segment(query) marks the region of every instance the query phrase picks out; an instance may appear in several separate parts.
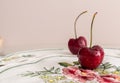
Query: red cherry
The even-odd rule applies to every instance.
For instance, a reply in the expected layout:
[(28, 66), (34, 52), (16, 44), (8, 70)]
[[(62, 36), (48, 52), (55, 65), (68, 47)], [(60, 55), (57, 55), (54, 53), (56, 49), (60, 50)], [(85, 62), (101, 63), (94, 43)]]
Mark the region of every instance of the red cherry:
[(92, 69), (94, 69), (98, 67), (101, 63), (104, 57), (104, 53), (103, 49), (99, 46), (98, 45), (95, 49), (94, 46), (91, 48), (85, 47), (80, 50), (79, 53), (79, 54), (78, 58), (80, 63), (83, 68)]
[(88, 11), (85, 11), (83, 12), (77, 16), (76, 20), (75, 18), (74, 27), (75, 39), (73, 38), (69, 39), (68, 43), (68, 47), (71, 53), (74, 54), (78, 54), (78, 52), (82, 47), (87, 46), (87, 42), (85, 38), (86, 37), (81, 36), (78, 38), (77, 39), (76, 27), (76, 23), (79, 17)]
[(90, 41), (90, 47), (86, 47), (82, 48), (81, 49), (78, 54), (78, 59), (80, 63), (83, 68), (91, 69), (95, 69), (96, 68), (100, 65), (103, 60), (104, 56), (104, 52), (103, 48), (98, 45), (94, 45), (92, 48), (92, 32), (93, 22), (95, 17), (97, 13), (98, 12), (96, 12), (93, 17), (91, 24), (91, 33), (90, 38), (91, 36)]
[(71, 54), (78, 54), (78, 52), (82, 47), (87, 46), (87, 43), (85, 37), (81, 36), (79, 38), (75, 39), (70, 39), (68, 43), (69, 50), (73, 53)]
[(102, 55), (104, 55), (104, 51), (103, 48), (98, 45), (94, 45), (92, 48), (97, 51), (100, 51)]

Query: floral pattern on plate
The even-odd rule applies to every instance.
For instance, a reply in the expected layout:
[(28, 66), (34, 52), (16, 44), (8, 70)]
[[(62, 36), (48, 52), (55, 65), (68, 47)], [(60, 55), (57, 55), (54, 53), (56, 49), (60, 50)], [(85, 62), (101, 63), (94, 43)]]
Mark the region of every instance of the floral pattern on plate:
[[(68, 50), (62, 49), (49, 49), (45, 50), (37, 50), (21, 52), (11, 54), (6, 56), (7, 57), (0, 58), (0, 66), (1, 64), (0, 71), (0, 79), (1, 83), (10, 83), (8, 82), (15, 83), (84, 83), (77, 80), (73, 80), (73, 78), (69, 78), (69, 76), (64, 75), (62, 70), (65, 68), (67, 68), (69, 66), (73, 66), (78, 67), (77, 63), (74, 63), (77, 61), (77, 57), (71, 54), (70, 53)], [(120, 75), (119, 72), (120, 57), (119, 59), (120, 50), (118, 49), (105, 49), (105, 56), (104, 61), (103, 63), (107, 65), (106, 69), (102, 69), (106, 67), (102, 65), (97, 69), (95, 71), (100, 73), (103, 74), (113, 74)], [(96, 83), (95, 80), (90, 80), (92, 81), (86, 81), (86, 83), (91, 83), (89, 82)], [(117, 68), (113, 68), (113, 66), (115, 67)], [(114, 69), (110, 69), (110, 67), (112, 68)], [(107, 63), (108, 61), (109, 63), (109, 64)], [(62, 65), (60, 64), (61, 62), (62, 64)], [(64, 66), (67, 65), (66, 67)]]

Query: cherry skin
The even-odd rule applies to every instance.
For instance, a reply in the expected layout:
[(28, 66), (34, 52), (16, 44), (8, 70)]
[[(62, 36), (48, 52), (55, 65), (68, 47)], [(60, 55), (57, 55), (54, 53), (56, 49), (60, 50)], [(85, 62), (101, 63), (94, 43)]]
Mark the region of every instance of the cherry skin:
[(85, 38), (86, 37), (80, 36), (79, 38), (75, 39), (73, 39), (73, 38), (69, 40), (68, 44), (69, 50), (70, 50), (72, 54), (78, 54), (79, 50), (83, 47), (87, 46), (87, 42)]
[(92, 48), (97, 51), (100, 51), (102, 56), (103, 54), (104, 56), (104, 52), (103, 48), (98, 45), (94, 45)]
[(97, 45), (95, 45), (91, 48), (87, 48), (89, 47), (80, 48), (82, 49), (79, 51), (78, 59), (80, 64), (81, 64), (82, 68), (93, 69), (97, 68), (101, 63), (104, 57), (104, 53), (103, 48)]
[(93, 16), (92, 23), (91, 21), (91, 26), (90, 41), (90, 47), (85, 47), (80, 49), (78, 55), (78, 60), (82, 67), (85, 68), (90, 69), (94, 69), (98, 67), (102, 62), (104, 57), (104, 51), (102, 47), (98, 45), (96, 45), (92, 46), (92, 34), (93, 22), (95, 17), (97, 13), (97, 11)]
[(82, 36), (78, 37), (77, 38), (76, 27), (76, 23), (79, 17), (88, 11), (83, 11), (85, 12), (80, 13), (75, 20), (74, 24), (74, 28), (75, 38), (73, 38), (69, 39), (68, 43), (68, 47), (71, 53), (74, 54), (78, 54), (79, 51), (82, 47), (87, 46), (87, 42), (85, 38), (85, 37)]

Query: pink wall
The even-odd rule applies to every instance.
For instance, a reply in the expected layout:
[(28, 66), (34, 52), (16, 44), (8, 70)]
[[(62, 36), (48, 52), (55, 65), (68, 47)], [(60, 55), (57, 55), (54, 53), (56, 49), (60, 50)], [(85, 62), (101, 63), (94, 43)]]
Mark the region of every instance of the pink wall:
[(32, 49), (47, 48), (67, 48), (67, 41), (68, 41), (70, 37), (74, 37), (73, 29), (73, 25), (75, 17), (81, 12), (87, 9), (89, 13), (85, 15), (79, 20), (78, 19), (77, 28), (78, 35), (81, 35), (86, 36), (89, 42), (89, 33), (91, 20), (93, 13), (97, 11), (98, 13), (95, 20), (93, 32), (93, 43), (102, 45), (104, 47), (111, 47), (111, 48), (120, 46), (120, 8), (120, 0), (0, 0), (0, 36), (3, 37), (4, 41), (4, 51), (6, 52), (10, 52), (24, 50)]

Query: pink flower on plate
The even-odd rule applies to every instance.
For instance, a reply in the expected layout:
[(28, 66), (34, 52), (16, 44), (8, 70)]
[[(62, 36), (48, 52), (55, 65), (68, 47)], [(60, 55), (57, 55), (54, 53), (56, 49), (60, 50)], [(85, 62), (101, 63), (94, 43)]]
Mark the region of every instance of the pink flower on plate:
[(90, 70), (79, 69), (79, 68), (72, 66), (68, 66), (70, 67), (63, 68), (63, 74), (67, 76), (68, 77), (73, 78), (81, 82), (85, 82), (86, 81), (96, 79), (94, 78), (98, 77), (97, 73), (94, 72)]
[(70, 67), (66, 67), (61, 70), (63, 70), (63, 74), (68, 77), (76, 80), (82, 82), (91, 81), (95, 79), (100, 83), (120, 83), (120, 76), (116, 75), (100, 75), (96, 72), (92, 70), (84, 69), (79, 69), (78, 67), (72, 66), (68, 66)]

